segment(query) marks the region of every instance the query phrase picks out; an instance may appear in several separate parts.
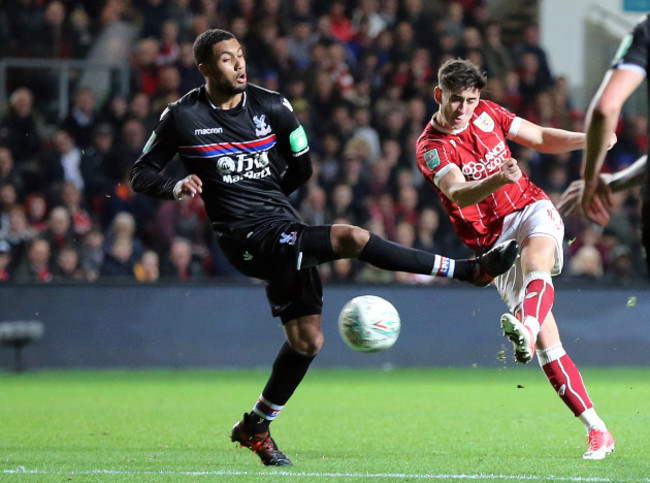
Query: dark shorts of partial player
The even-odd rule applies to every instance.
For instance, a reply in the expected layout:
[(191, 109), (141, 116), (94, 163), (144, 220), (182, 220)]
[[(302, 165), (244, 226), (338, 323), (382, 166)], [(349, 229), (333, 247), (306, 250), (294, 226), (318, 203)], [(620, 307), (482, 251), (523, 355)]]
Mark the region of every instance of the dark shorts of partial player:
[[(644, 199), (642, 205), (642, 219), (641, 228), (642, 242), (645, 250), (646, 264), (647, 270), (646, 274), (650, 279), (650, 199)], [(645, 189), (650, 190), (646, 185)]]
[(311, 226), (295, 221), (283, 220), (265, 223), (254, 228), (218, 235), (220, 245), (230, 262), (243, 274), (266, 282), (266, 293), (274, 316), (281, 318), (283, 324), (300, 316), (322, 314), (323, 287), (320, 273), (316, 265), (320, 262), (310, 252), (322, 253), (324, 246), (329, 246), (331, 226)]

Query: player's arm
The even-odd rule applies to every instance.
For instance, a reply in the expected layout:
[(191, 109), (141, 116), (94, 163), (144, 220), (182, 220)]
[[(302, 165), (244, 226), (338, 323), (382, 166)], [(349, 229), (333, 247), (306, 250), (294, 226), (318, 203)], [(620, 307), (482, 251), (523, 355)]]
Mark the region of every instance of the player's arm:
[(503, 186), (515, 183), (521, 178), (522, 174), (517, 162), (515, 159), (511, 158), (503, 161), (498, 171), (485, 178), (478, 180), (466, 180), (460, 169), (455, 165), (449, 165), (449, 169), (437, 183), (438, 188), (445, 194), (445, 196), (460, 207), (470, 206), (479, 202), (496, 191)]
[(586, 121), (587, 144), (583, 167), (584, 177), (587, 190), (594, 188), (597, 183), (597, 176), (601, 169), (608, 149), (608, 133), (612, 132), (616, 127), (623, 104), (644, 80), (644, 75), (640, 70), (616, 69), (607, 73), (588, 109)]
[(281, 178), (280, 182), (282, 191), (288, 195), (300, 187), (311, 177), (313, 170), (309, 153), (309, 143), (304, 128), (300, 125), (293, 112), (290, 102), (283, 98), (281, 104), (275, 105), (274, 115), (277, 121), (278, 148), (283, 156), (287, 163), (287, 167)]
[(194, 196), (202, 192), (202, 184), (198, 176), (192, 174), (181, 180), (160, 173), (178, 151), (178, 144), (173, 114), (170, 109), (166, 109), (139, 157), (134, 164), (130, 173), (130, 183), (134, 191), (146, 194), (160, 199), (179, 199), (186, 195)]
[[(509, 139), (517, 143), (544, 153), (553, 154), (562, 153), (582, 149), (585, 147), (586, 136), (584, 133), (574, 132), (562, 129), (543, 127), (529, 121), (522, 119), (516, 132), (511, 132), (508, 136)], [(612, 141), (612, 145), (615, 143), (615, 135)]]

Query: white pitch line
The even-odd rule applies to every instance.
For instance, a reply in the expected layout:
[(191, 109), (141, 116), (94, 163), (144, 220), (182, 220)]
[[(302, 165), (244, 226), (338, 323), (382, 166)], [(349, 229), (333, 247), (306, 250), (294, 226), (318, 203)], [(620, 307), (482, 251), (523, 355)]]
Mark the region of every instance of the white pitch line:
[(230, 471), (226, 470), (216, 471), (136, 471), (101, 469), (78, 471), (55, 471), (28, 469), (24, 467), (18, 467), (14, 469), (2, 469), (1, 474), (29, 474), (66, 476), (89, 475), (127, 475), (131, 476), (144, 475), (208, 476), (277, 476), (309, 478), (309, 477), (318, 478), (326, 477), (331, 478), (357, 478), (408, 479), (473, 480), (499, 480), (550, 481), (608, 483), (629, 481), (640, 482), (650, 482), (649, 478), (635, 479), (615, 479), (596, 477), (564, 477), (552, 475), (540, 476), (531, 475), (475, 474), (418, 474), (396, 473), (362, 473), (312, 472), (314, 473), (281, 471), (256, 472), (250, 471)]

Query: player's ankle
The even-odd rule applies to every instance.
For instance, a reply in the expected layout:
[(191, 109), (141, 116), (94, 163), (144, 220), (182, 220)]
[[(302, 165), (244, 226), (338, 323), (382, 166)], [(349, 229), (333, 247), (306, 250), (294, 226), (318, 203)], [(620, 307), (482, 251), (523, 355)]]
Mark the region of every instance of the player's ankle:
[(522, 324), (529, 328), (535, 338), (536, 339), (541, 329), (541, 325), (539, 321), (533, 316), (525, 316), (522, 322)]

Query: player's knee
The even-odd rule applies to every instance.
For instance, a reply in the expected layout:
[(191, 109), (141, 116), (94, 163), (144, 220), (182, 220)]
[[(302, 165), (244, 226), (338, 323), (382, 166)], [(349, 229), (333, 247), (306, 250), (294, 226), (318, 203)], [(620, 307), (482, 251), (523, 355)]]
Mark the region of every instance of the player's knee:
[(332, 246), (335, 252), (342, 257), (347, 258), (354, 258), (358, 257), (370, 238), (370, 233), (361, 227), (349, 225), (335, 225), (332, 230)]
[(301, 334), (301, 336), (289, 343), (295, 351), (307, 356), (314, 356), (318, 354), (324, 343), (324, 336), (322, 332), (311, 333)]

